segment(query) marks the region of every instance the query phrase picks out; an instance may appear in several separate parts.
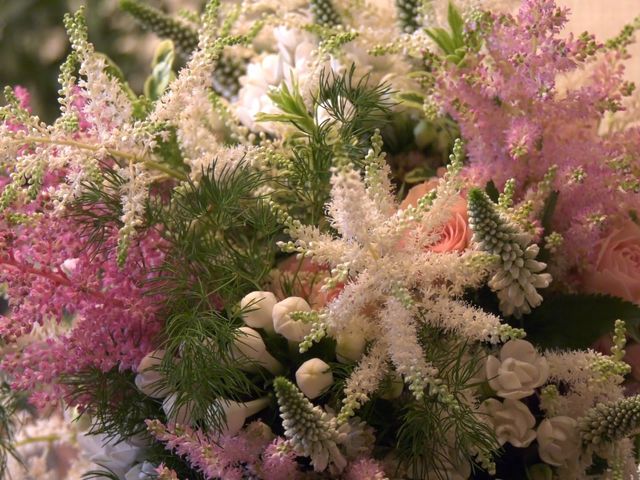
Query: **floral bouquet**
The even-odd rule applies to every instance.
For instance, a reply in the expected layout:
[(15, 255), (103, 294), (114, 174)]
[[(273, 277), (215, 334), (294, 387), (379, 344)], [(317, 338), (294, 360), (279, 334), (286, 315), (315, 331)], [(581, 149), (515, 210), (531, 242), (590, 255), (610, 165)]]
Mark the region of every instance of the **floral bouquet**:
[[(604, 44), (587, 33), (576, 37), (562, 32), (569, 13), (549, 0), (523, 0), (521, 5), (453, 4), (414, 0), (208, 2), (203, 12), (172, 17), (137, 0), (121, 0), (121, 7), (165, 40), (160, 43), (142, 95), (132, 92), (119, 68), (91, 45), (82, 9), (64, 20), (73, 50), (60, 69), (60, 117), (49, 126), (31, 112), (28, 91), (7, 87), (0, 113), (1, 210), (0, 273), (7, 305), (0, 321), (3, 384), (0, 432), (3, 456), (23, 454), (24, 464), (41, 472), (24, 478), (200, 479), (622, 479), (637, 478), (640, 362), (640, 103), (622, 68), (640, 18)], [(14, 431), (15, 420), (33, 417), (32, 435)]]

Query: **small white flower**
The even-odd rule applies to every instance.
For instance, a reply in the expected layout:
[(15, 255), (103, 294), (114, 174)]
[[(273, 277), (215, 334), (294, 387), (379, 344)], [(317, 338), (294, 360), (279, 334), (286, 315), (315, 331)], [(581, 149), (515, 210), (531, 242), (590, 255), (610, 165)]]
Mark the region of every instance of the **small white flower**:
[(157, 478), (156, 467), (149, 462), (145, 461), (145, 462), (134, 465), (124, 476), (124, 480), (151, 480)]
[(337, 339), (336, 350), (336, 357), (339, 362), (344, 363), (351, 363), (358, 362), (363, 356), (366, 344), (366, 340), (362, 334), (363, 333), (355, 333), (347, 332), (349, 333), (340, 334)]
[(73, 274), (77, 267), (78, 261), (79, 263), (79, 258), (69, 258), (71, 259), (66, 259), (60, 266), (61, 271), (67, 275), (67, 276), (71, 276)]
[(248, 327), (242, 327), (238, 329), (240, 333), (234, 342), (233, 350), (233, 354), (235, 358), (242, 362), (240, 368), (245, 371), (252, 372), (258, 371), (259, 367), (263, 367), (275, 375), (282, 371), (282, 365), (268, 352), (265, 344), (262, 338), (258, 332)]
[(518, 400), (506, 399), (503, 403), (495, 399), (487, 399), (481, 406), (484, 411), (488, 414), (489, 420), (493, 427), (497, 438), (501, 445), (508, 442), (516, 447), (523, 448), (531, 444), (536, 437), (536, 432), (532, 429), (535, 425), (535, 419), (525, 404)]
[(220, 399), (220, 404), (225, 415), (226, 424), (221, 433), (224, 435), (232, 436), (237, 434), (243, 427), (247, 418), (257, 413), (266, 407), (270, 402), (269, 398), (265, 397), (262, 398), (242, 403), (224, 399)]
[(275, 332), (283, 336), (292, 342), (301, 342), (311, 331), (312, 325), (299, 320), (291, 319), (290, 313), (298, 311), (306, 312), (311, 311), (311, 307), (303, 298), (297, 297), (290, 297), (278, 303), (273, 307), (272, 315), (273, 317), (273, 324)]
[(95, 464), (110, 470), (119, 478), (123, 478), (142, 452), (141, 448), (133, 444), (118, 437), (111, 438), (104, 434), (91, 435), (89, 434), (80, 434), (77, 439), (80, 447), (84, 455), (87, 459)]
[(178, 407), (176, 405), (177, 393), (173, 393), (164, 399), (162, 406), (162, 408), (169, 420), (181, 425), (190, 425), (193, 421), (192, 417), (193, 405), (189, 402), (184, 403)]
[(160, 387), (159, 384), (163, 378), (160, 372), (155, 370), (162, 361), (165, 355), (165, 350), (155, 350), (146, 355), (141, 361), (138, 367), (138, 373), (135, 378), (135, 383), (138, 389), (143, 393), (153, 398), (165, 398), (170, 392), (165, 388)]
[(567, 461), (578, 457), (580, 444), (577, 429), (577, 423), (575, 419), (565, 416), (558, 416), (543, 420), (537, 430), (538, 449), (540, 457), (545, 463), (555, 466), (563, 466)]
[(313, 358), (303, 363), (297, 370), (295, 375), (297, 384), (300, 389), (308, 398), (312, 399), (316, 398), (326, 391), (333, 383), (334, 381), (330, 366), (322, 360), (318, 358)]
[(256, 328), (261, 328), (269, 332), (273, 332), (273, 325), (272, 314), (273, 308), (277, 301), (276, 297), (272, 292), (262, 291), (255, 291), (246, 295), (240, 302), (240, 307), (245, 311), (242, 316), (243, 320), (249, 327)]
[(493, 356), (488, 357), (486, 363), (486, 373), (491, 387), (501, 397), (511, 399), (521, 399), (533, 394), (535, 388), (540, 387), (547, 380), (549, 373), (549, 367), (546, 359), (539, 355), (531, 343), (519, 339), (510, 341), (504, 344), (500, 352), (500, 359)]

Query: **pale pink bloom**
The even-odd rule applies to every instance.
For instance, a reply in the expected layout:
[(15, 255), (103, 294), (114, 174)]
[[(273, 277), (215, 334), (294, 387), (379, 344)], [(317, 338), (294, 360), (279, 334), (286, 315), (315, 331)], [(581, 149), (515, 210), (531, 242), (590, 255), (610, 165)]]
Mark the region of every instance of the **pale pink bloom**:
[[(457, 251), (464, 251), (468, 246), (471, 240), (472, 232), (468, 225), (467, 203), (465, 198), (461, 196), (452, 208), (450, 220), (442, 226), (439, 240), (428, 248), (429, 250), (437, 253), (441, 253)], [(405, 209), (411, 206), (416, 206), (419, 200), (437, 186), (438, 179), (431, 179), (410, 189), (407, 196), (400, 205), (400, 209)]]
[(623, 224), (615, 228), (597, 244), (598, 254), (595, 265), (587, 271), (583, 277), (583, 287), (585, 292), (592, 293), (599, 293), (613, 295), (635, 303), (640, 303), (640, 227), (631, 221), (627, 221)]

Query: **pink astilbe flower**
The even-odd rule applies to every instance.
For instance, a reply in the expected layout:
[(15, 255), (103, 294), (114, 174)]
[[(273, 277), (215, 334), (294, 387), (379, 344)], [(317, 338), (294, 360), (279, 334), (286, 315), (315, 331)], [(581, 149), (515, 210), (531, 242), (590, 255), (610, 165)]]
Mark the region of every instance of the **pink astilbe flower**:
[(361, 458), (349, 464), (344, 474), (344, 480), (383, 480), (387, 479), (384, 471), (381, 465), (375, 460), (368, 458)]
[[(10, 373), (14, 388), (32, 392), (32, 402), (41, 407), (65, 394), (65, 389), (58, 382), (62, 374), (73, 374), (94, 367), (106, 372), (114, 368), (122, 370), (135, 368), (144, 355), (154, 348), (154, 341), (163, 324), (159, 314), (163, 299), (156, 295), (147, 295), (146, 282), (154, 277), (150, 272), (163, 260), (162, 240), (152, 232), (143, 237), (132, 249), (125, 265), (119, 268), (115, 256), (117, 230), (105, 232), (106, 242), (98, 253), (92, 255), (78, 226), (71, 219), (53, 216), (46, 208), (46, 202), (42, 202), (44, 210), (41, 216), (17, 225), (4, 221), (0, 233), (0, 280), (8, 285), (9, 312), (0, 319), (0, 334), (13, 350), (3, 361), (2, 368)], [(34, 332), (35, 326), (71, 321), (71, 327), (62, 328), (44, 338)]]
[[(550, 187), (560, 192), (551, 228), (564, 236), (564, 243), (558, 252), (565, 262), (561, 273), (565, 275), (594, 261), (594, 247), (614, 219), (640, 205), (640, 195), (620, 189), (625, 173), (611, 165), (613, 161), (636, 153), (640, 136), (634, 131), (625, 132), (623, 142), (620, 134), (598, 135), (598, 127), (606, 111), (620, 109), (623, 97), (630, 88), (624, 80), (620, 54), (606, 51), (589, 36), (561, 38), (559, 34), (566, 23), (568, 10), (557, 6), (553, 0), (525, 0), (517, 15), (494, 15), (480, 24), (485, 47), (480, 54), (468, 57), (462, 65), (446, 64), (439, 75), (436, 98), (444, 108), (459, 124), (467, 147), (470, 163), (467, 174), (471, 181), (482, 184), (492, 179), (501, 188), (510, 177), (516, 180), (517, 193), (521, 199), (534, 197), (539, 184), (552, 167), (557, 166), (557, 172)], [(587, 74), (587, 82), (572, 85), (562, 93), (556, 84), (558, 75), (577, 72)], [(536, 205), (538, 214), (542, 205)]]
[(173, 470), (167, 467), (163, 464), (160, 464), (155, 470), (158, 476), (157, 475), (158, 480), (179, 480), (177, 473)]
[(257, 478), (272, 480), (298, 480), (304, 478), (298, 467), (295, 454), (286, 444), (285, 440), (279, 437), (272, 440), (273, 436), (267, 426), (260, 422), (253, 422), (236, 435), (213, 438), (201, 431), (177, 424), (164, 425), (157, 420), (146, 420), (149, 433), (159, 441), (165, 443), (165, 448), (186, 459), (191, 467), (202, 473), (208, 479), (242, 480), (246, 478)]
[(298, 468), (295, 458), (296, 456), (292, 449), (288, 448), (285, 440), (281, 438), (277, 438), (272, 443), (268, 445), (263, 454), (263, 459), (261, 471), (264, 477), (270, 480), (297, 480), (301, 478), (301, 473)]

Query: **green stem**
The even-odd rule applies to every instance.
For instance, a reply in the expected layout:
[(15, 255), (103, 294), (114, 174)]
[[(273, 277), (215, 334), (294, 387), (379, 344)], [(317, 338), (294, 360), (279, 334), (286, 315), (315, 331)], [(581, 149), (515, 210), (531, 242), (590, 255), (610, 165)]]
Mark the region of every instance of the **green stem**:
[(163, 172), (169, 176), (185, 182), (188, 178), (184, 173), (177, 171), (161, 163), (143, 158), (131, 153), (98, 145), (73, 140), (61, 139), (55, 139), (44, 137), (25, 136), (16, 139), (14, 143), (34, 143), (49, 144), (65, 146), (69, 146), (85, 150), (96, 152), (104, 148), (110, 155), (128, 160), (136, 163), (141, 162), (148, 167), (155, 170)]
[(39, 436), (31, 437), (15, 443), (14, 445), (16, 448), (22, 446), (34, 443), (41, 442), (50, 442), (48, 443), (54, 442), (60, 439), (60, 436), (51, 434), (53, 435)]

